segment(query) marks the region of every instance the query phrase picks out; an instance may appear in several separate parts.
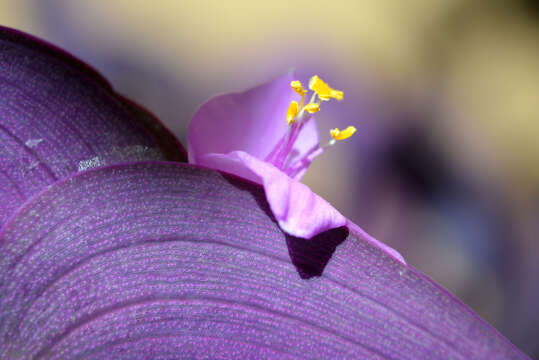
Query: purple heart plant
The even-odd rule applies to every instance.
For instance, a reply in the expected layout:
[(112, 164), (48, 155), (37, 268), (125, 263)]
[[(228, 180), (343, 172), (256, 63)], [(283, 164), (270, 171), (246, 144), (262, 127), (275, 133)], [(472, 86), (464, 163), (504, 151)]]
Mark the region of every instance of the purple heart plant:
[(452, 295), (406, 263), (398, 253), (372, 238), (299, 181), (311, 162), (327, 148), (353, 134), (356, 128), (334, 129), (327, 145), (320, 146), (313, 116), (327, 100), (344, 96), (315, 76), (310, 80), (311, 101), (305, 102), (306, 90), (290, 73), (244, 93), (223, 95), (210, 100), (197, 111), (189, 128), (189, 165), (183, 147), (157, 119), (139, 106), (117, 94), (107, 82), (91, 68), (61, 50), (16, 30), (0, 28), (0, 265), (0, 359), (126, 359), (231, 358), (314, 359), (526, 359), (523, 353)]

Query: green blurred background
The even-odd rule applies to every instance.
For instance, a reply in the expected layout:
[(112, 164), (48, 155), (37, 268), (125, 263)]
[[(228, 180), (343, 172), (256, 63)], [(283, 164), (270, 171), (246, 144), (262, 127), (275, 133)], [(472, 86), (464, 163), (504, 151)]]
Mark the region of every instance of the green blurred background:
[(295, 68), (299, 79), (305, 82), (315, 73), (346, 94), (343, 102), (327, 105), (318, 117), (323, 142), (330, 127), (357, 126), (358, 134), (317, 159), (304, 181), (346, 215), (377, 238), (398, 249), (409, 263), (443, 284), (528, 354), (539, 357), (539, 313), (536, 304), (539, 293), (539, 84), (539, 6), (533, 0), (481, 1), (464, 0), (292, 1), (137, 1), (0, 0), (0, 23), (37, 35), (71, 52), (103, 72), (117, 90), (150, 109), (168, 125), (185, 144), (188, 121), (198, 106), (214, 94), (246, 89)]

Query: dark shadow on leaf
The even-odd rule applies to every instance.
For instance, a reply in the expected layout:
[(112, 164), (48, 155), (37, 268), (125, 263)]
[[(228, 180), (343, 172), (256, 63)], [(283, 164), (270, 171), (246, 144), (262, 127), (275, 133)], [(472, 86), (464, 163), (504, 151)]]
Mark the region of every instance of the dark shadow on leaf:
[(228, 174), (223, 172), (217, 171), (223, 175), (224, 179), (228, 181), (231, 185), (240, 190), (249, 192), (260, 208), (261, 210), (265, 212), (268, 217), (275, 223), (277, 222), (274, 216), (266, 199), (263, 187), (260, 185), (232, 174)]
[[(292, 236), (283, 232), (285, 237), (290, 257), (301, 278), (308, 279), (317, 276), (321, 276), (325, 267), (329, 261), (337, 247), (348, 237), (349, 230), (344, 226), (337, 228), (325, 231), (310, 239), (301, 238)], [(224, 175), (225, 178), (235, 187), (244, 191), (249, 191), (259, 206), (275, 224), (277, 222), (266, 200), (263, 188), (259, 185), (254, 184), (234, 176)]]
[[(292, 262), (298, 271), (299, 276), (303, 279), (309, 279), (316, 276), (321, 276), (323, 271), (336, 249), (348, 236), (348, 229), (345, 225), (337, 228), (325, 231), (309, 239), (296, 237), (283, 232)], [(223, 176), (231, 185), (237, 188), (250, 193), (258, 205), (274, 223), (277, 223), (264, 194), (264, 190), (261, 186), (228, 174)]]
[(322, 275), (324, 269), (335, 251), (337, 246), (341, 244), (348, 236), (349, 232), (345, 226), (328, 230), (317, 235), (310, 239), (299, 238), (285, 234), (289, 252), (292, 262), (295, 266), (301, 278), (306, 279)]

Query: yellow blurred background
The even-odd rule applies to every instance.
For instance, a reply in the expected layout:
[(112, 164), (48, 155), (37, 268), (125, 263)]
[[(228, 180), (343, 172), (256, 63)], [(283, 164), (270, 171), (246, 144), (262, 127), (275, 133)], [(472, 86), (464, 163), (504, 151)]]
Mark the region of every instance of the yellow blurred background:
[(539, 7), (532, 0), (482, 1), (463, 0), (293, 1), (180, 1), (106, 0), (80, 1), (0, 0), (0, 23), (34, 34), (66, 49), (103, 72), (117, 90), (152, 110), (186, 143), (186, 130), (191, 116), (199, 105), (217, 93), (244, 90), (294, 68), (304, 83), (314, 72), (345, 93), (344, 102), (330, 105), (318, 117), (322, 140), (330, 127), (356, 125), (358, 134), (316, 160), (304, 181), (346, 215), (376, 237), (399, 250), (409, 262), (452, 291), (529, 354), (539, 355), (539, 347), (533, 335), (539, 333), (539, 315), (534, 306), (539, 290), (539, 145)]

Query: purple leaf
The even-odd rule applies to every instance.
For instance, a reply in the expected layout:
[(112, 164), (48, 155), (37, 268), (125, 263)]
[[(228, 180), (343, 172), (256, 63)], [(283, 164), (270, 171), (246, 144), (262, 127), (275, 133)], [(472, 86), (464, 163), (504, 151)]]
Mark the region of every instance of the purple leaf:
[(63, 51), (30, 36), (11, 29), (0, 27), (0, 144), (0, 227), (18, 206), (50, 184), (75, 172), (90, 168), (123, 161), (144, 160), (186, 160), (185, 151), (164, 126), (156, 120), (146, 111), (115, 93), (107, 82), (91, 68)]
[(416, 270), (397, 261), (356, 233), (340, 228), (309, 241), (284, 235), (272, 216), (261, 187), (215, 172), (183, 164), (148, 162), (111, 166), (81, 173), (59, 182), (20, 208), (0, 234), (0, 348), (1, 358), (93, 358), (98, 359), (245, 358), (458, 359), (518, 359), (527, 358), (493, 328), (480, 319), (463, 304)]

